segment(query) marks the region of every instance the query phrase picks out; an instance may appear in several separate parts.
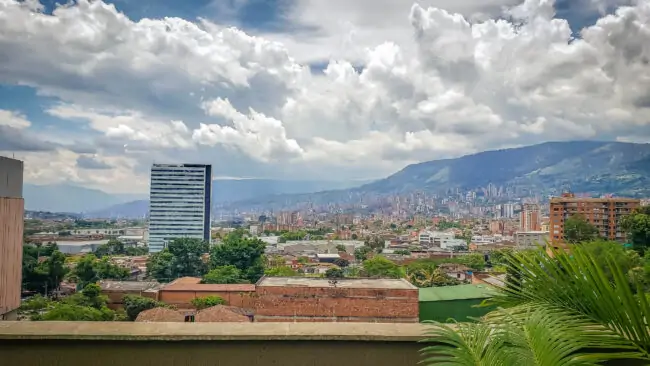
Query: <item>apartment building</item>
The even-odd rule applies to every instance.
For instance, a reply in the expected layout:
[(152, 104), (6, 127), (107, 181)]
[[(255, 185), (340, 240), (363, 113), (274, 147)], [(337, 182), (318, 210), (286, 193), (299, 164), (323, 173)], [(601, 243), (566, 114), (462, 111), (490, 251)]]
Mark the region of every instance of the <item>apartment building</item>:
[(210, 241), (210, 216), (212, 185), (212, 166), (196, 164), (154, 164), (151, 169), (149, 235), (149, 253), (160, 252), (172, 239), (185, 237)]
[(533, 248), (540, 246), (545, 246), (549, 238), (549, 232), (545, 231), (530, 231), (526, 232), (518, 232), (514, 234), (514, 241), (517, 247), (522, 249)]
[(17, 309), (20, 305), (22, 264), (23, 219), (24, 215), (24, 201), (22, 197), (23, 185), (23, 162), (21, 161), (0, 156), (0, 320), (15, 320), (17, 315)]
[(626, 238), (625, 232), (619, 226), (620, 220), (625, 216), (629, 214), (640, 205), (640, 199), (606, 197), (608, 198), (576, 198), (571, 192), (558, 197), (552, 198), (550, 202), (550, 218), (549, 225), (551, 242), (561, 242), (564, 237), (564, 223), (566, 219), (574, 215), (580, 215), (597, 228), (601, 237), (620, 242), (625, 242)]
[(525, 204), (522, 206), (522, 210), (520, 214), (520, 231), (541, 231), (541, 214), (539, 205), (535, 204)]

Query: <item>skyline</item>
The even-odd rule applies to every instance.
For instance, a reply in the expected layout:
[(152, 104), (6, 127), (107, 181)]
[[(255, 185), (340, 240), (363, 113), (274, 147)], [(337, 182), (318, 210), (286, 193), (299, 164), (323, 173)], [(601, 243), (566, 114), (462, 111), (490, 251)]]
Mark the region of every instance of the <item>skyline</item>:
[[(561, 140), (650, 141), (649, 119), (650, 38), (642, 32), (650, 23), (650, 3), (643, 0), (628, 8), (629, 1), (587, 1), (505, 0), (456, 2), (443, 1), (402, 4), (334, 1), (327, 4), (304, 1), (241, 1), (221, 2), (197, 1), (182, 5), (164, 2), (115, 0), (115, 8), (103, 2), (78, 1), (79, 5), (54, 9), (52, 2), (0, 0), (0, 55), (5, 66), (0, 72), (0, 154), (25, 160), (25, 183), (48, 184), (65, 182), (114, 193), (146, 192), (152, 162), (189, 162), (214, 164), (215, 176), (300, 179), (331, 179), (333, 173), (342, 180), (361, 180), (385, 177), (412, 163), (460, 156), (475, 152)], [(382, 15), (368, 9), (382, 9)]]

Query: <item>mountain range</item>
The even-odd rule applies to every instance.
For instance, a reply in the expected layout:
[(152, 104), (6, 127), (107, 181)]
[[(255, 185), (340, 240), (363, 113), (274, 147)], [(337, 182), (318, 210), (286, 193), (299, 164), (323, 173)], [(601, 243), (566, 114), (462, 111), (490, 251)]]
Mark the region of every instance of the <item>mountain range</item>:
[[(523, 147), (483, 152), (452, 159), (436, 160), (410, 165), (388, 177), (367, 183), (361, 182), (330, 182), (253, 179), (231, 180), (214, 180), (213, 208), (264, 208), (275, 209), (307, 202), (317, 205), (339, 202), (357, 202), (370, 195), (384, 195), (416, 192), (443, 193), (452, 189), (476, 189), (490, 184), (513, 187), (542, 194), (557, 194), (564, 190), (596, 194), (612, 193), (620, 196), (643, 197), (650, 196), (650, 144), (641, 144), (617, 142), (575, 141), (571, 142), (551, 142)], [(93, 217), (141, 217), (147, 213), (148, 201), (142, 197), (134, 198), (128, 195), (111, 195), (100, 191), (68, 186), (25, 186), (26, 207), (31, 210), (47, 207), (47, 211), (84, 212)]]
[(526, 190), (542, 194), (558, 194), (565, 190), (596, 195), (612, 193), (620, 196), (641, 197), (650, 197), (650, 144), (590, 141), (573, 141), (569, 142), (550, 142), (523, 147), (482, 152), (451, 159), (436, 160), (410, 165), (390, 176), (355, 188), (304, 195), (276, 196), (261, 200), (249, 200), (237, 203), (237, 208), (245, 209), (255, 207), (276, 208), (281, 205), (290, 205), (308, 201), (317, 205), (332, 202), (354, 202), (370, 195), (384, 195), (414, 192), (443, 193), (453, 189), (474, 189), (484, 187), (491, 183), (495, 185), (515, 187), (522, 191)]
[[(148, 212), (148, 194), (110, 194), (96, 189), (92, 189), (66, 184), (40, 185), (24, 184), (24, 194), (26, 209), (32, 211), (40, 211), (82, 213), (90, 217), (142, 217)], [(215, 206), (237, 201), (254, 199), (281, 194), (296, 194), (348, 188), (360, 185), (368, 181), (309, 181), (258, 179), (214, 179), (213, 184), (213, 195), (212, 199)]]

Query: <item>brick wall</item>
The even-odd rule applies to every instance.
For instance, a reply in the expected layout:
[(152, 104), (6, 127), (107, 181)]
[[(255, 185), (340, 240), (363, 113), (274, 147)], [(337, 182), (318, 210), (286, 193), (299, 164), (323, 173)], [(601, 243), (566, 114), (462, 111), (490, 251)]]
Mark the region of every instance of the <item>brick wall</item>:
[(340, 321), (393, 322), (418, 322), (418, 289), (369, 289), (335, 288), (285, 287), (262, 286), (257, 288), (254, 305), (255, 309), (255, 321), (292, 321), (301, 322)]
[(159, 291), (158, 300), (168, 304), (177, 306), (177, 308), (192, 308), (191, 301), (197, 297), (218, 296), (226, 300), (228, 305), (244, 308), (253, 308), (253, 301), (255, 292), (231, 292), (233, 291), (223, 292), (195, 291), (172, 291), (161, 289)]

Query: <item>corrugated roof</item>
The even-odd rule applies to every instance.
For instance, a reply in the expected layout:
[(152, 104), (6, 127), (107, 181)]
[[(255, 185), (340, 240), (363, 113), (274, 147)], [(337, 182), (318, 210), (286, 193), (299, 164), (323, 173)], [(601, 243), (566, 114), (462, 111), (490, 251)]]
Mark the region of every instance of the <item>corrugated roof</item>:
[(182, 277), (161, 288), (161, 291), (184, 291), (207, 292), (255, 292), (255, 284), (200, 284), (201, 279), (194, 277)]
[(419, 301), (445, 301), (467, 299), (477, 299), (488, 298), (494, 295), (495, 290), (486, 285), (482, 285), (466, 284), (468, 285), (447, 286), (424, 288), (419, 288)]

